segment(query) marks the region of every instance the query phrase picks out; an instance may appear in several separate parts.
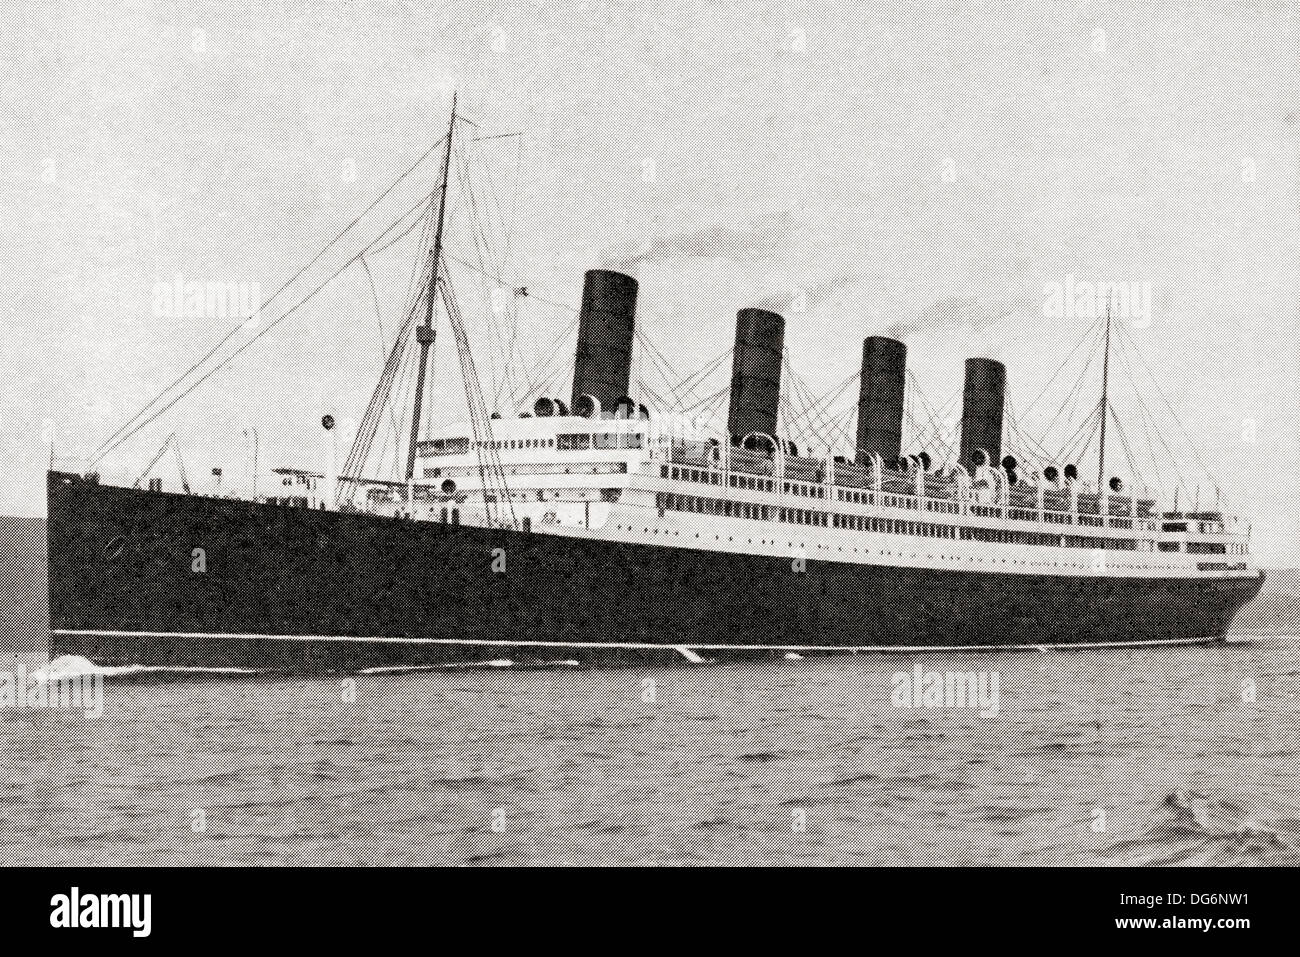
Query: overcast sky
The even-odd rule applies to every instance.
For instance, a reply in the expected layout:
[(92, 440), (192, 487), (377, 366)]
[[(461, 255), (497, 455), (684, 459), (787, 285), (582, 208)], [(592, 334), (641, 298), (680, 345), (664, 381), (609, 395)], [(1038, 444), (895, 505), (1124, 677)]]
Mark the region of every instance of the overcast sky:
[[(1252, 519), (1263, 562), (1300, 565), (1300, 401), (1297, 397), (1300, 209), (1297, 181), (1298, 42), (1294, 4), (1278, 2), (996, 3), (961, 2), (487, 3), (419, 0), (27, 3), (0, 6), (0, 217), (0, 297), (5, 323), (0, 370), (0, 512), (41, 514), (49, 455), (85, 455), (226, 333), (229, 320), (158, 315), (154, 285), (175, 280), (257, 283), (268, 296), (442, 135), (453, 87), (481, 135), (524, 134), (477, 145), (510, 225), (513, 280), (538, 296), (576, 305), (583, 271), (642, 248), (661, 252), (640, 263), (642, 329), (684, 370), (728, 348), (736, 309), (793, 287), (826, 291), (788, 323), (787, 345), (798, 373), (818, 392), (854, 372), (865, 333), (905, 330), (916, 377), (932, 401), (957, 391), (966, 355), (990, 354), (1007, 362), (1013, 402), (1028, 404), (1083, 332), (1087, 320), (1044, 316), (1044, 285), (1075, 280), (1150, 284), (1152, 317), (1129, 331), (1234, 507)], [(138, 470), (176, 429), (192, 474), (245, 467), (244, 429), (259, 429), (263, 465), (320, 465), (319, 414), (359, 418), (380, 367), (382, 350), (369, 283), (356, 268), (121, 450), (112, 466)], [(413, 251), (402, 244), (370, 261), (387, 328), (400, 313)], [(422, 167), (366, 235), (373, 235), (432, 183)], [(558, 335), (570, 314), (528, 303), (529, 333)], [(673, 256), (702, 236), (712, 238), (714, 256)]]

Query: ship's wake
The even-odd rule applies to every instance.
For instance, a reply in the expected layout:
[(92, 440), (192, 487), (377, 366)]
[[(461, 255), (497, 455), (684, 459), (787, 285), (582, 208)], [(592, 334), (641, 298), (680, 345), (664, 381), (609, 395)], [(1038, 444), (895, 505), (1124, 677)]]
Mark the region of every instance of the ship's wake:
[[(101, 666), (80, 655), (61, 655), (31, 674), (32, 680), (42, 682), (77, 679), (94, 676), (121, 681), (164, 681), (170, 678), (236, 677), (251, 676), (264, 678), (282, 676), (285, 672), (272, 669), (184, 666), (149, 666), (138, 664), (119, 666)], [(481, 661), (371, 667), (344, 671), (312, 672), (316, 674), (397, 675), (412, 673), (463, 670), (519, 669), (570, 669), (581, 667), (582, 663), (574, 659), (517, 661), (501, 658)]]
[(1300, 818), (1262, 819), (1234, 801), (1181, 789), (1167, 795), (1161, 803), (1158, 817), (1139, 838), (1119, 841), (1099, 855), (1118, 863), (1158, 866), (1293, 866), (1300, 864)]
[(31, 677), (34, 681), (51, 682), (97, 676), (104, 678), (127, 678), (146, 679), (151, 676), (182, 675), (254, 675), (263, 673), (256, 669), (212, 667), (175, 667), (135, 665), (119, 666), (100, 666), (81, 656), (68, 654), (54, 658), (48, 664), (34, 672)]

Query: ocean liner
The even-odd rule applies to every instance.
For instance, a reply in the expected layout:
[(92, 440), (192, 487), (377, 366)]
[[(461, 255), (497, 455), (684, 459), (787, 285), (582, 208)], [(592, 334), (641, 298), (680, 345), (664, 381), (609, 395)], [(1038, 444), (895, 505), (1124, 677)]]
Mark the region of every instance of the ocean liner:
[[(435, 146), (442, 169), (418, 214), (423, 231), (405, 316), (343, 467), (277, 469), (276, 494), (166, 490), (158, 477), (114, 485), (92, 467), (47, 475), (51, 655), (81, 655), (97, 664), (329, 673), (495, 662), (548, 663), (667, 657), (680, 661), (870, 651), (1199, 643), (1221, 640), (1236, 611), (1260, 589), (1263, 577), (1249, 555), (1250, 526), (1220, 508), (1160, 503), (1137, 483), (1106, 472), (1106, 426), (1118, 418), (1107, 392), (1113, 339), (1109, 312), (1095, 323), (1103, 355), (1100, 397), (1087, 424), (1098, 438), (1096, 481), (1019, 435), (1001, 361), (966, 358), (958, 434), (915, 428), (904, 446), (909, 375), (904, 342), (876, 334), (863, 341), (855, 426), (801, 450), (782, 414), (785, 320), (779, 310), (747, 307), (737, 313), (725, 427), (684, 420), (680, 404), (657, 402), (633, 381), (638, 280), (616, 269), (592, 269), (584, 278), (568, 401), (538, 381), (522, 407), (504, 408), (481, 389), (468, 327), (450, 277), (446, 222), (459, 118), (453, 105), (449, 134)], [(440, 319), (450, 326), (464, 384), (466, 421), (424, 427), (426, 380)], [(96, 462), (176, 400), (147, 408), (99, 450)], [(375, 437), (391, 427), (393, 474), (374, 474)], [(397, 422), (395, 385), (405, 370), (416, 380)]]

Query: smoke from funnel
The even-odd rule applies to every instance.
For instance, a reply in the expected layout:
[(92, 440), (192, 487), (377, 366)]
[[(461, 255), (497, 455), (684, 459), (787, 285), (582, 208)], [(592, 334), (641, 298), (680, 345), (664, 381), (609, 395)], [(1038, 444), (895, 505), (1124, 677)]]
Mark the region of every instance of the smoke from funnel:
[(861, 281), (862, 277), (856, 274), (842, 274), (810, 286), (795, 285), (787, 290), (770, 292), (754, 302), (752, 307), (792, 315), (813, 311), (817, 307), (843, 289)]
[(653, 263), (682, 258), (717, 259), (742, 261), (767, 260), (784, 250), (789, 236), (794, 227), (793, 218), (789, 213), (782, 213), (752, 225), (742, 226), (714, 225), (697, 230), (657, 235), (638, 243), (608, 251), (602, 257), (603, 268), (627, 271), (642, 263)]
[(955, 330), (968, 330), (977, 338), (986, 335), (990, 327), (1011, 315), (1013, 310), (994, 310), (972, 298), (948, 297), (937, 301), (911, 319), (902, 318), (896, 319), (879, 331), (882, 336), (904, 341), (913, 334), (924, 332), (949, 332)]

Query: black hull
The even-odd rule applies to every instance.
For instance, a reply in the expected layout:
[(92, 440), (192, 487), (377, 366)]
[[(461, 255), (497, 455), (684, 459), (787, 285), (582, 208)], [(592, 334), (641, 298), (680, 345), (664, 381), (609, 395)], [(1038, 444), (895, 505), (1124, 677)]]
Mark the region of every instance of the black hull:
[[(78, 654), (100, 665), (261, 669), (282, 672), (341, 672), (509, 659), (518, 662), (598, 662), (670, 655), (681, 645), (704, 657), (758, 656), (871, 648), (928, 648), (1211, 641), (1223, 637), (1235, 612), (1259, 590), (1263, 576), (1201, 580), (938, 571), (808, 560), (805, 572), (794, 572), (790, 559), (502, 531), (118, 488), (51, 472), (48, 489), (51, 655)], [(195, 570), (199, 548), (205, 569)]]

